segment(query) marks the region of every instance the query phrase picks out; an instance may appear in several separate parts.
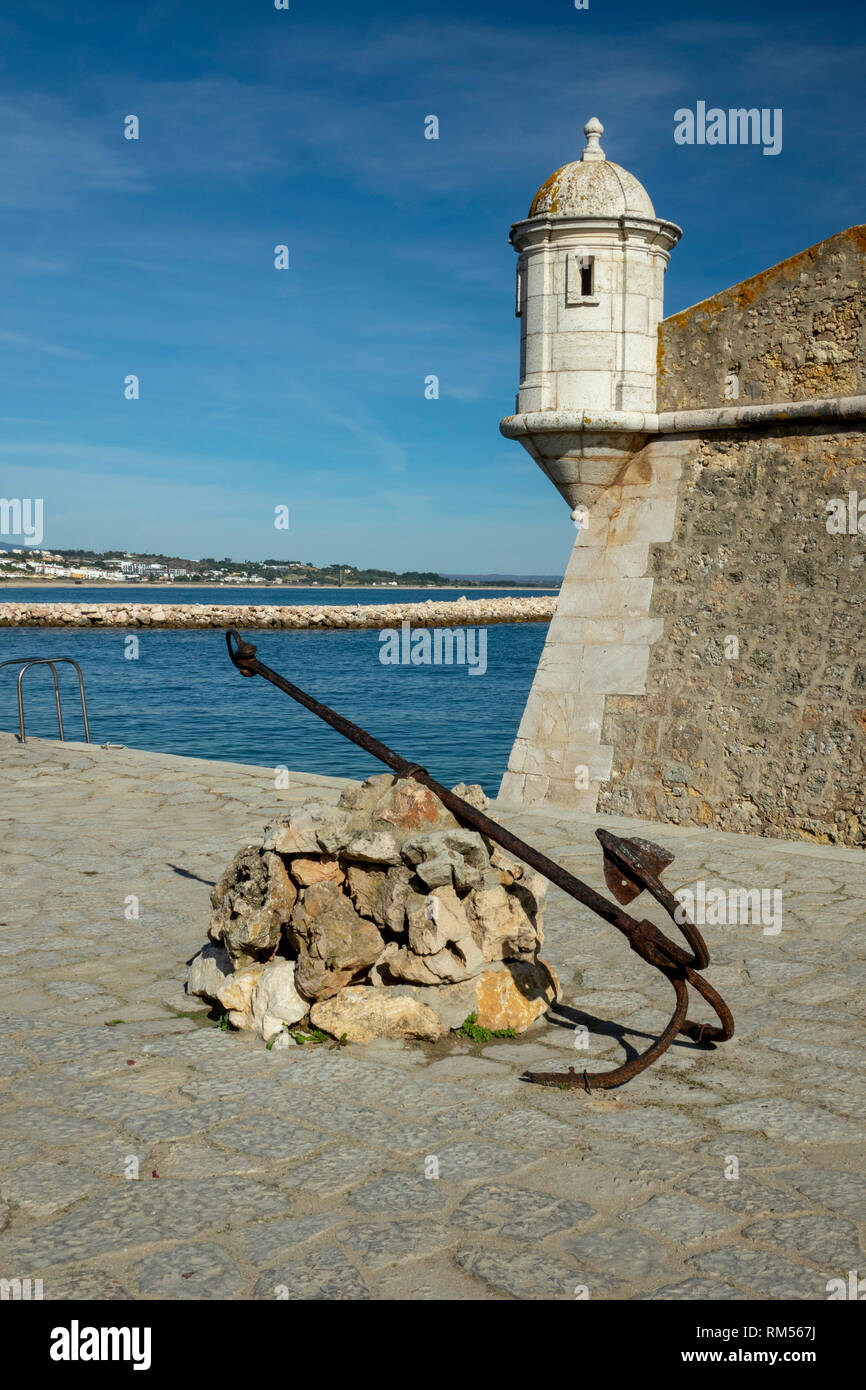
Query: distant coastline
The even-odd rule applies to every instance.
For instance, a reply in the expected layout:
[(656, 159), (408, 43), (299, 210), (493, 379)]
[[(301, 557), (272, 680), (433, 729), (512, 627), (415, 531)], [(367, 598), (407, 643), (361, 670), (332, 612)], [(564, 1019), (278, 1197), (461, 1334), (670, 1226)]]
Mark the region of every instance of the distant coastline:
[[(322, 583), (297, 585), (267, 584), (236, 584), (128, 583), (128, 589), (133, 602), (132, 595), (154, 591), (193, 591), (205, 588), (219, 588), (228, 591), (254, 589), (269, 592), (291, 593), (316, 588), (324, 592), (333, 591), (391, 593), (420, 590), (428, 592), (456, 591), (469, 586), (456, 582), (447, 584), (431, 585), (418, 584), (394, 586), (384, 584), (344, 585)], [(95, 589), (120, 587), (117, 580), (85, 580), (81, 581), (57, 580), (50, 577), (13, 575), (0, 577), (0, 597), (5, 586), (10, 588)], [(483, 583), (483, 589), (506, 592), (518, 590), (536, 589), (540, 592), (560, 586), (526, 582), (509, 584)]]

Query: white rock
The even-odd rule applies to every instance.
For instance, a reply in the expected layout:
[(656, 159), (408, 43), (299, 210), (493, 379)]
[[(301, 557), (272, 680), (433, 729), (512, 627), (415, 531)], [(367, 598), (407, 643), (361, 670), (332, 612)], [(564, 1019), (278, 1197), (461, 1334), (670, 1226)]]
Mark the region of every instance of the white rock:
[(435, 954), (449, 945), (471, 937), (471, 925), (453, 887), (438, 887), (425, 898), (413, 894), (407, 902), (406, 914), (408, 923), (409, 946), (414, 953), (425, 956)]
[(217, 999), (228, 1012), (230, 1021), (234, 1027), (242, 1029), (252, 1028), (252, 999), (257, 984), (265, 968), (263, 964), (257, 963), (227, 977), (217, 993)]
[(222, 945), (214, 943), (207, 943), (190, 964), (186, 988), (188, 995), (193, 995), (212, 1000), (218, 999), (218, 991), (232, 971), (232, 962)]
[(309, 1003), (300, 996), (295, 987), (295, 962), (285, 960), (278, 960), (269, 963), (265, 966), (252, 994), (252, 1025), (259, 1030), (266, 1041), (280, 1032), (284, 1025), (299, 1022), (309, 1010)]
[(278, 854), (317, 854), (324, 850), (333, 853), (337, 852), (348, 829), (349, 818), (346, 812), (334, 807), (317, 804), (303, 804), (271, 822), (265, 829), (262, 848), (275, 850)]

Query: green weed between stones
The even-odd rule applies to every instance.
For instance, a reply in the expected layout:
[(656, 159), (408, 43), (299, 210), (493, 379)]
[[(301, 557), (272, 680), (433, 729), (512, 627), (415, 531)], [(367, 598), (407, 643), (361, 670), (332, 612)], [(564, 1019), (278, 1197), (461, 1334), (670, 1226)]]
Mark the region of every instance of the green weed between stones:
[[(298, 1044), (303, 1045), (309, 1044), (316, 1045), (331, 1043), (339, 1047), (345, 1047), (348, 1043), (347, 1035), (343, 1034), (337, 1039), (317, 1028), (313, 1028), (310, 1033), (305, 1033), (299, 1030), (288, 1029), (283, 1031), (288, 1031)], [(273, 1038), (266, 1045), (267, 1050), (272, 1050), (277, 1038)]]
[(477, 1042), (486, 1042), (496, 1038), (516, 1037), (515, 1030), (511, 1028), (496, 1030), (492, 1030), (481, 1027), (476, 1023), (477, 1015), (473, 1012), (466, 1019), (458, 1031), (458, 1036)]

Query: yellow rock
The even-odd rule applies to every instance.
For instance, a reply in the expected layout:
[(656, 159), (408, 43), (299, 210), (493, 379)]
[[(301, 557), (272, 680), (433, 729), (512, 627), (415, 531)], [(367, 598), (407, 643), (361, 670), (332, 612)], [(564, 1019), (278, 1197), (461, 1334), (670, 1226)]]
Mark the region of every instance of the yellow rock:
[(484, 972), (478, 979), (476, 989), (476, 1022), (479, 1027), (495, 1030), (512, 1028), (517, 1033), (524, 1032), (559, 996), (560, 986), (554, 971), (539, 958), (536, 962), (508, 962), (502, 970)]
[(311, 886), (316, 883), (327, 880), (333, 881), (339, 884), (343, 882), (345, 876), (337, 859), (333, 856), (323, 855), (318, 857), (308, 856), (294, 856), (290, 862), (290, 870), (293, 880), (304, 887)]
[(263, 963), (258, 963), (225, 977), (225, 982), (217, 991), (216, 997), (228, 1012), (230, 1021), (235, 1028), (244, 1029), (252, 1028), (252, 1000), (254, 992), (266, 968)]
[(392, 995), (388, 989), (368, 986), (348, 986), (333, 997), (315, 1004), (311, 1010), (310, 1017), (312, 1025), (338, 1038), (345, 1036), (348, 1042), (366, 1043), (376, 1038), (409, 1038), (436, 1041), (443, 1031), (442, 1023), (431, 1009), (412, 998)]

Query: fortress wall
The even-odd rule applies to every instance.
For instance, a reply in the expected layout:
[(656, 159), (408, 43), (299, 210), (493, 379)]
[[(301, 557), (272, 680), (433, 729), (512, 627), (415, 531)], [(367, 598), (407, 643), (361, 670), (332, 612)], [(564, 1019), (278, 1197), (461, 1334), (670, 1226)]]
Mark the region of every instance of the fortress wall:
[[(783, 262), (664, 321), (659, 330), (658, 381), (658, 410), (663, 411), (722, 405), (797, 401), (837, 395), (854, 395), (866, 392), (866, 226), (856, 226), (829, 238)], [(725, 400), (725, 377), (733, 371), (738, 376), (738, 396)]]
[(688, 439), (655, 438), (625, 463), (616, 482), (604, 490), (577, 536), (537, 671), (499, 793), (503, 799), (530, 805), (548, 803), (594, 812), (600, 788), (608, 784), (614, 751), (601, 726), (610, 695), (632, 697), (640, 710), (651, 647), (663, 637), (664, 621), (652, 613), (651, 548), (673, 536), (683, 461), (694, 451)]
[[(671, 543), (651, 545), (647, 572), (654, 579), (648, 615), (661, 621), (665, 632), (649, 649), (644, 694), (624, 690), (605, 699), (600, 743), (611, 750), (611, 776), (599, 787), (598, 810), (723, 829), (857, 845), (866, 844), (866, 534), (827, 534), (827, 500), (856, 494), (866, 503), (866, 435), (862, 428), (816, 424), (714, 434), (688, 440)], [(737, 638), (739, 655), (725, 655), (728, 638)]]

